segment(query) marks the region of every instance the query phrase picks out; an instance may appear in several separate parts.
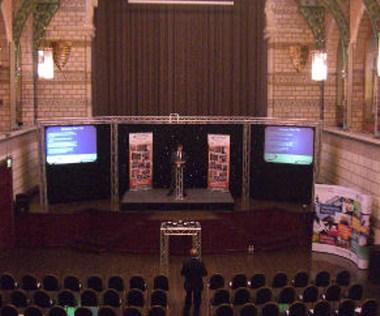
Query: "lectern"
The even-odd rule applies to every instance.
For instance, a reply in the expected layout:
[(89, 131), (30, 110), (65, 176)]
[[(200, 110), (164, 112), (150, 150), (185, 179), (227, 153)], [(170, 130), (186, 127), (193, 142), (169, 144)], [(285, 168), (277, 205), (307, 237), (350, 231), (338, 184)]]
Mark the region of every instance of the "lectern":
[(183, 191), (184, 186), (183, 181), (184, 181), (183, 176), (183, 171), (185, 163), (185, 161), (183, 160), (178, 160), (175, 162), (176, 166), (176, 172), (175, 177), (176, 175), (175, 188), (175, 199), (178, 200), (183, 200), (184, 198), (184, 189)]

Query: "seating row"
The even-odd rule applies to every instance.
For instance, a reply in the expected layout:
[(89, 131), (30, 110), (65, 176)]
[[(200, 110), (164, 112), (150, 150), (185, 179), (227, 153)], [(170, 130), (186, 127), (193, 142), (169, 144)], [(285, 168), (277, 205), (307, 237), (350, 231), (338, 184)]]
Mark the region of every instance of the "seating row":
[[(332, 284), (336, 284), (342, 286), (349, 286), (351, 282), (351, 273), (347, 270), (342, 270), (337, 273), (334, 279), (328, 271), (319, 271), (312, 280), (310, 274), (305, 271), (298, 271), (291, 279), (287, 273), (279, 271), (269, 280), (265, 274), (261, 273), (257, 273), (249, 278), (243, 273), (238, 273), (234, 275), (228, 283), (228, 286), (232, 289), (236, 289), (240, 287), (248, 287), (255, 289), (265, 286), (269, 286), (273, 288), (280, 288), (289, 285), (299, 288), (305, 287), (310, 284), (314, 284), (318, 287), (326, 287)], [(218, 288), (222, 288), (227, 285), (223, 275), (216, 273), (209, 277), (208, 284), (209, 289), (214, 290)]]
[[(127, 307), (123, 309), (120, 309), (108, 306), (96, 307), (68, 307), (54, 306), (46, 311), (35, 305), (31, 305), (23, 310), (23, 316), (141, 316), (145, 315), (150, 316), (167, 316), (167, 310), (161, 306), (152, 306), (147, 309), (146, 312), (142, 309), (135, 307)], [(0, 309), (0, 316), (20, 316), (20, 311), (15, 306), (11, 305), (6, 305)]]
[(321, 300), (311, 307), (302, 302), (295, 302), (289, 305), (285, 304), (279, 304), (275, 302), (266, 302), (263, 306), (259, 307), (251, 303), (247, 303), (238, 309), (229, 304), (222, 304), (215, 309), (213, 316), (232, 316), (236, 315), (241, 316), (256, 316), (260, 315), (265, 316), (278, 316), (282, 314), (289, 316), (359, 316), (377, 316), (377, 312), (378, 306), (376, 301), (372, 299), (365, 300), (361, 305), (357, 306), (353, 300), (345, 299), (340, 301), (336, 309), (327, 301)]
[[(127, 289), (126, 283), (123, 277), (119, 275), (110, 276), (106, 283), (101, 275), (89, 275), (83, 283), (77, 276), (71, 275), (66, 275), (61, 281), (55, 274), (47, 274), (39, 280), (37, 277), (31, 274), (24, 274), (19, 283), (11, 273), (3, 273), (0, 277), (0, 290), (7, 291), (19, 288), (28, 291), (34, 291), (39, 289), (43, 289), (50, 292), (59, 291), (62, 289), (67, 289), (75, 292), (79, 292), (84, 288), (92, 289), (97, 292), (101, 292), (108, 288), (121, 292)], [(142, 275), (132, 275), (128, 281), (128, 289), (136, 288), (145, 291), (148, 287), (147, 283)], [(158, 275), (153, 278), (153, 289), (161, 289), (167, 291), (169, 290), (169, 282), (167, 277), (163, 275)]]
[(231, 296), (231, 290), (224, 288), (218, 289), (209, 293), (209, 304), (212, 306), (217, 306), (223, 304), (231, 304), (240, 306), (253, 301), (257, 305), (262, 305), (273, 300), (281, 304), (291, 304), (296, 301), (300, 301), (307, 304), (316, 302), (321, 299), (331, 302), (337, 302), (344, 298), (353, 300), (354, 301), (362, 301), (364, 290), (362, 284), (353, 284), (345, 291), (338, 284), (333, 284), (322, 290), (314, 285), (309, 285), (298, 294), (297, 289), (293, 286), (286, 286), (278, 290), (268, 287), (261, 287), (254, 291), (246, 287), (242, 287), (234, 290)]
[[(101, 305), (105, 305), (113, 307), (128, 306), (144, 307), (146, 305), (147, 295), (139, 289), (132, 289), (127, 291), (125, 295), (112, 289), (106, 290), (100, 295), (95, 291), (91, 289), (87, 289), (78, 294), (70, 290), (65, 289), (58, 292), (56, 296), (51, 295), (45, 290), (35, 290), (30, 298), (25, 290), (17, 289), (0, 296), (0, 307), (4, 305), (10, 304), (18, 308), (25, 308), (31, 305), (35, 305), (41, 308), (49, 308), (55, 305), (76, 307), (77, 306), (85, 306), (96, 307)], [(149, 301), (150, 305), (159, 305), (166, 308), (168, 304), (167, 292), (160, 289), (156, 289), (151, 292), (149, 296)]]

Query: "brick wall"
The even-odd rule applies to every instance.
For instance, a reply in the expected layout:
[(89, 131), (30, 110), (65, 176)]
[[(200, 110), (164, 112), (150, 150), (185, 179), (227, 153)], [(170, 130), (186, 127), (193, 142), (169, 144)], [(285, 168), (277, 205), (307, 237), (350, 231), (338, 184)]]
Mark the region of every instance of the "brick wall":
[(64, 117), (86, 117), (90, 113), (91, 95), (91, 70), (89, 66), (91, 59), (91, 37), (92, 31), (85, 27), (86, 21), (86, 0), (61, 0), (61, 4), (60, 8), (51, 21), (47, 29), (44, 42), (48, 43), (58, 40), (72, 42), (72, 48), (67, 63), (61, 72), (56, 66), (54, 80), (38, 80), (37, 88), (38, 94), (38, 117), (46, 119)]
[(4, 21), (3, 16), (0, 11), (0, 48), (1, 46), (0, 55), (0, 133), (10, 130), (10, 92), (9, 69), (9, 46), (7, 37), (5, 19)]
[(353, 53), (354, 55), (353, 73), (352, 94), (352, 113), (351, 128), (356, 131), (361, 131), (363, 127), (364, 94), (364, 86), (365, 67), (366, 53), (368, 40), (371, 34), (371, 25), (368, 16), (364, 14), (361, 21), (358, 31), (357, 38)]
[(269, 0), (267, 3), (267, 19), (269, 42), (269, 50), (268, 54), (269, 58), (268, 97), (268, 112), (272, 117), (293, 118), (319, 119), (320, 90), (319, 85), (311, 80), (311, 60), (310, 55), (304, 69), (298, 73), (292, 63), (289, 53), (290, 46), (298, 44), (307, 45), (311, 50), (314, 46), (314, 41), (313, 36), (303, 17), (298, 12), (298, 8), (295, 0)]
[(19, 119), (23, 122), (23, 126), (30, 127), (35, 124), (35, 112), (34, 103), (35, 99), (34, 82), (33, 52), (33, 35), (32, 33), (33, 17), (30, 15), (25, 25), (25, 30), (22, 34), (20, 41), (20, 45), (21, 47), (19, 51), (21, 68), (20, 69), (20, 75), (17, 79), (21, 81), (20, 86), (21, 87), (20, 94), (20, 108), (21, 113), (18, 114)]
[(380, 154), (380, 140), (375, 140), (364, 135), (355, 138), (358, 134), (344, 132), (335, 130), (329, 132), (325, 132), (323, 136), (321, 179), (324, 183), (331, 183), (359, 189), (359, 190), (372, 196), (373, 198), (373, 215), (377, 229), (376, 234), (376, 242), (380, 243)]
[(8, 156), (12, 156), (13, 160), (13, 178), (14, 194), (25, 192), (31, 189), (39, 184), (39, 175), (38, 152), (38, 139), (36, 129), (27, 129), (27, 130), (16, 132), (11, 135), (0, 137), (0, 160), (2, 160)]

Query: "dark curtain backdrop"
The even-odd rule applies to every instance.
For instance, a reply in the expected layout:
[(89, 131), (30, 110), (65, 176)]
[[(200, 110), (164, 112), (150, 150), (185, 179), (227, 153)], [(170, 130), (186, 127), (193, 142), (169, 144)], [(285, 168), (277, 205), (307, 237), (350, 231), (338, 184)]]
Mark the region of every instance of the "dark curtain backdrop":
[(265, 16), (264, 12), (265, 0), (235, 0), (235, 6), (214, 6), (154, 5), (128, 4), (128, 0), (100, 0), (95, 13), (96, 35), (93, 44), (93, 89), (94, 115), (166, 115), (177, 112), (181, 115), (241, 115), (262, 116), (266, 115), (266, 87), (267, 83), (266, 46), (264, 38)]

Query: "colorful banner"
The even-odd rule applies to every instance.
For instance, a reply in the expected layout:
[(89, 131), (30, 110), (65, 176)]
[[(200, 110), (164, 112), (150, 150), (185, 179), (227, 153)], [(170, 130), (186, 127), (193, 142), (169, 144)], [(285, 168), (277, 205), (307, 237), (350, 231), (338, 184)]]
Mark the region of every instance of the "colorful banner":
[(230, 191), (229, 190), (230, 164), (230, 135), (217, 135), (209, 134), (208, 137), (208, 188), (214, 190)]
[(153, 169), (153, 133), (129, 133), (129, 180), (130, 190), (144, 190), (152, 187)]
[(315, 187), (315, 208), (316, 214), (313, 227), (313, 251), (335, 254), (351, 260), (361, 269), (368, 269), (369, 251), (368, 242), (370, 227), (370, 218), (372, 202), (371, 197), (355, 190), (339, 186), (317, 184)]

